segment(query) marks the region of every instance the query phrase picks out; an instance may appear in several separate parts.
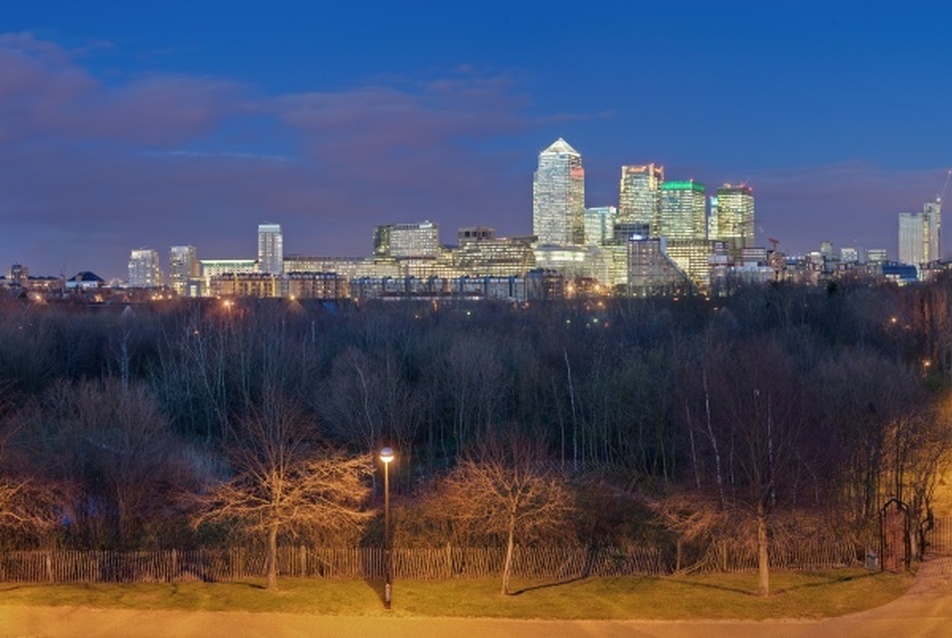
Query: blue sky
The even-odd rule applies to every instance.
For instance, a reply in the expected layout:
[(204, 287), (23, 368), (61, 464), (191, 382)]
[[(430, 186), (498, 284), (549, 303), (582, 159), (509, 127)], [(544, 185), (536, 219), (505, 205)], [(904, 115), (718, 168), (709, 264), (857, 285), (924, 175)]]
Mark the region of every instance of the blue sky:
[(367, 256), (374, 224), (428, 219), (439, 223), (443, 241), (451, 244), (460, 225), (491, 225), (504, 235), (531, 233), (531, 179), (538, 152), (562, 136), (584, 155), (588, 206), (616, 204), (620, 165), (655, 161), (665, 166), (667, 179), (698, 178), (712, 191), (723, 182), (748, 182), (755, 190), (760, 243), (773, 236), (788, 253), (811, 251), (826, 239), (838, 246), (885, 247), (895, 257), (898, 211), (916, 210), (940, 193), (952, 164), (949, 96), (951, 7), (870, 8), (866, 3), (631, 3), (481, 2), (244, 3), (240, 2), (35, 2), (5, 5), (0, 28), (0, 266), (23, 262), (37, 275), (91, 269), (105, 277), (124, 277), (129, 249), (153, 246), (166, 261), (169, 245), (191, 243), (202, 258), (254, 257), (256, 223), (273, 220), (284, 225), (286, 252), (316, 255)]

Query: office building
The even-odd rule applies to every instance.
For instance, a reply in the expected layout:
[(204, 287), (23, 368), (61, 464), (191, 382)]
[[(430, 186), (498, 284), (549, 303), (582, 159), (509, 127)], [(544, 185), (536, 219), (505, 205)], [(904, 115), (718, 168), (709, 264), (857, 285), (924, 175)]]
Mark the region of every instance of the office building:
[(283, 238), (281, 224), (263, 223), (258, 225), (258, 272), (268, 274), (279, 275), (283, 273)]
[(705, 240), (707, 235), (705, 187), (693, 180), (664, 182), (661, 186), (661, 208), (658, 229), (651, 229), (651, 237), (661, 236), (675, 240)]
[(523, 275), (536, 267), (533, 245), (535, 238), (531, 236), (521, 237), (495, 237), (495, 229), (487, 227), (472, 227), (458, 229), (458, 246), (452, 253), (452, 263), (457, 272), (464, 276), (505, 276)]
[(388, 224), (375, 227), (373, 236), (374, 256), (381, 258), (404, 259), (430, 259), (438, 257), (441, 253), (438, 225), (429, 221), (424, 222)]
[(178, 296), (185, 296), (188, 288), (189, 279), (198, 279), (200, 275), (200, 264), (197, 258), (196, 248), (192, 246), (172, 246), (170, 250), (169, 263), (169, 286)]
[(662, 238), (649, 238), (645, 237), (626, 241), (627, 270), (626, 293), (630, 296), (643, 297), (659, 295), (671, 296), (685, 293), (693, 290), (692, 283), (682, 270), (667, 255), (666, 239)]
[(613, 229), (618, 212), (617, 208), (613, 206), (605, 206), (601, 207), (586, 208), (584, 214), (583, 222), (584, 228), (584, 244), (590, 246), (601, 246), (611, 242), (613, 233)]
[(646, 165), (631, 165), (622, 167), (619, 192), (618, 221), (622, 223), (643, 223), (653, 229), (658, 225), (660, 213), (660, 188), (664, 181), (664, 168), (651, 163)]
[(753, 245), (755, 236), (755, 216), (754, 199), (752, 189), (746, 185), (734, 186), (725, 183), (711, 199), (711, 213), (708, 225), (708, 231), (709, 239), (725, 242), (730, 252), (735, 255), (743, 249)]
[(539, 154), (538, 167), (534, 174), (533, 187), (533, 233), (538, 239), (540, 245), (570, 246), (583, 244), (584, 238), (584, 212), (585, 208), (584, 171), (580, 154), (563, 139), (559, 139)]
[(163, 285), (158, 252), (152, 249), (138, 249), (132, 250), (128, 264), (128, 286), (135, 288), (155, 288)]
[(919, 266), (940, 260), (941, 240), (941, 210), (939, 201), (925, 203), (922, 213), (903, 212), (899, 214), (899, 259), (900, 263)]

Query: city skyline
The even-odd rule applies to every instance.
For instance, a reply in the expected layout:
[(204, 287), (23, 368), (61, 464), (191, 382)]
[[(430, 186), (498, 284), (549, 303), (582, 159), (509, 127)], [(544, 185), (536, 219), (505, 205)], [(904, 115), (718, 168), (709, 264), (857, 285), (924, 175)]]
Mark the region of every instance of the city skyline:
[[(562, 136), (584, 157), (586, 207), (617, 206), (620, 167), (657, 163), (670, 181), (695, 179), (712, 194), (724, 183), (752, 185), (757, 199), (756, 245), (777, 237), (780, 250), (796, 254), (818, 249), (820, 242), (885, 249), (897, 257), (898, 213), (918, 209), (942, 192), (949, 164), (949, 132), (942, 107), (944, 60), (941, 39), (933, 36), (949, 7), (924, 15), (865, 9), (860, 22), (849, 7), (735, 12), (688, 3), (670, 14), (662, 7), (596, 6), (568, 19), (532, 8), (490, 3), (472, 15), (438, 4), (418, 13), (384, 5), (303, 9), (286, 5), (264, 20), (254, 11), (229, 7), (227, 20), (208, 8), (48, 4), (9, 7), (6, 34), (0, 36), (0, 221), (0, 260), (28, 265), (32, 274), (66, 274), (88, 269), (108, 279), (125, 274), (130, 248), (152, 247), (165, 258), (169, 246), (193, 245), (202, 259), (255, 256), (253, 227), (269, 219), (284, 225), (284, 254), (360, 256), (372, 254), (372, 229), (382, 224), (433, 220), (449, 244), (457, 227), (492, 226), (503, 236), (526, 236), (532, 230), (532, 176), (539, 152)], [(612, 26), (636, 19), (658, 26), (639, 30), (640, 42), (620, 38)]]

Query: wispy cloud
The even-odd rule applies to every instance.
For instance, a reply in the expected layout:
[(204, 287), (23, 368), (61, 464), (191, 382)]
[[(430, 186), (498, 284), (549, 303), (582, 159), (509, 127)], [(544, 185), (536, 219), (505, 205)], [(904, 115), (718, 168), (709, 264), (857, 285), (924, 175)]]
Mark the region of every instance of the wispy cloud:
[(151, 242), (156, 249), (185, 242), (196, 244), (203, 255), (254, 254), (254, 225), (265, 217), (284, 221), (291, 252), (367, 254), (372, 224), (428, 218), (442, 222), (448, 240), (460, 223), (513, 224), (513, 201), (527, 205), (526, 185), (512, 180), (512, 156), (488, 149), (493, 141), (529, 130), (535, 125), (525, 114), (527, 99), (506, 76), (481, 75), (467, 68), (436, 74), (381, 78), (340, 89), (267, 96), (258, 88), (227, 78), (157, 74), (104, 81), (83, 64), (85, 51), (69, 50), (28, 33), (0, 34), (0, 218), (11, 232), (0, 238), (0, 260), (29, 262), (37, 273), (51, 268), (48, 255), (78, 255), (73, 266), (121, 275), (130, 248)]

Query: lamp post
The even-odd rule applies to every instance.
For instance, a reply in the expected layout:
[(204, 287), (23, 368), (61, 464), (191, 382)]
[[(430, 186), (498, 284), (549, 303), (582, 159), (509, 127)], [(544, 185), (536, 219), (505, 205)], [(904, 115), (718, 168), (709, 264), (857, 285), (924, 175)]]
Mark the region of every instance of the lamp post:
[(392, 576), (391, 561), (390, 510), (389, 479), (389, 464), (395, 457), (393, 450), (388, 447), (381, 449), (379, 458), (384, 463), (385, 527), (385, 579), (384, 608), (388, 610), (391, 608)]

